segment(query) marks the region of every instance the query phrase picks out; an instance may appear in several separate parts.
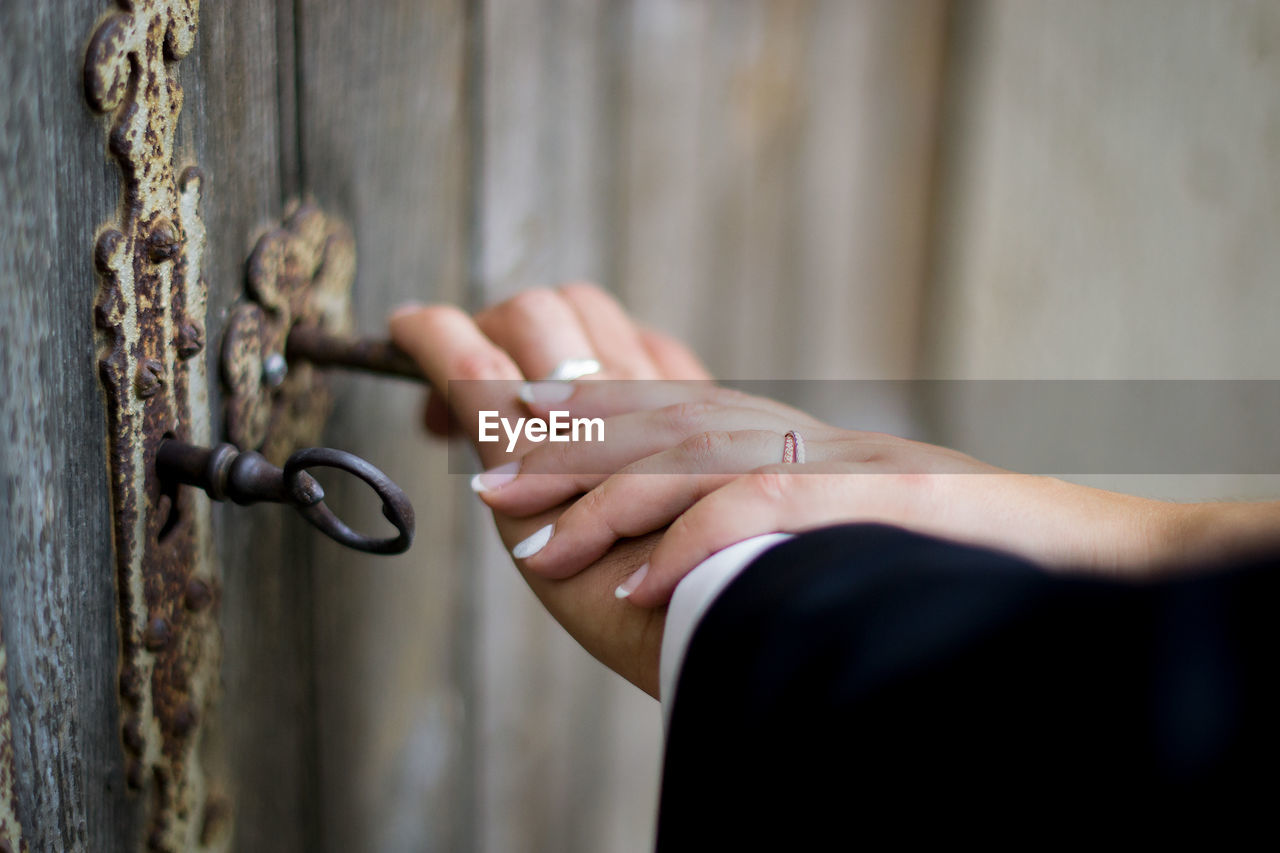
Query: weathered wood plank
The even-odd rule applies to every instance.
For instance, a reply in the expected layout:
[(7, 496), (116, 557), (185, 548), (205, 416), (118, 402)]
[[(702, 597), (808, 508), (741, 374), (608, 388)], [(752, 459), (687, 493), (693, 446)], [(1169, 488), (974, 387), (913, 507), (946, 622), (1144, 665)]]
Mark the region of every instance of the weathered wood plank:
[(918, 373), (919, 319), (924, 289), (932, 196), (932, 166), (936, 153), (936, 116), (940, 97), (948, 4), (943, 0), (877, 3), (852, 3), (829, 0), (818, 4), (808, 24), (801, 85), (805, 109), (797, 150), (799, 186), (793, 216), (797, 217), (790, 277), (796, 283), (794, 312), (781, 332), (789, 342), (789, 374), (811, 378), (902, 379)]
[[(613, 164), (610, 41), (615, 21), (607, 3), (534, 1), (486, 4), (483, 23), (482, 158), (478, 168), (480, 200), (475, 261), (480, 303), (495, 302), (525, 288), (584, 278), (603, 281), (609, 268), (614, 225), (609, 216)], [(638, 833), (625, 840), (626, 850), (646, 847), (657, 783), (652, 775), (618, 760), (614, 713), (623, 696), (640, 703), (650, 722), (632, 730), (637, 740), (656, 733), (656, 707), (594, 661), (549, 619), (512, 567), (509, 556), (491, 532), (485, 532), (479, 567), (479, 618), (473, 638), (480, 654), (481, 730), (480, 847), (487, 850), (608, 850), (609, 826), (629, 808), (642, 815)], [(630, 780), (619, 788), (612, 780)]]
[[(221, 567), (222, 692), (218, 714), (205, 733), (208, 759), (223, 779), (213, 794), (228, 796), (235, 817), (231, 849), (316, 850), (317, 842), (313, 684), (306, 662), (311, 656), (310, 571), (307, 562), (313, 533), (288, 510), (269, 506), (241, 507), (219, 504), (214, 506), (215, 544)], [(237, 0), (229, 3), (203, 3), (196, 49), (183, 63), (186, 94), (184, 147), (204, 170), (203, 210), (208, 236), (205, 266), (209, 295), (206, 335), (215, 434), (221, 435), (219, 343), (230, 308), (243, 294), (245, 261), (258, 235), (282, 216), (285, 178), (280, 155), (296, 132), (281, 101), (277, 72), (278, 26), (275, 4)]]
[(18, 815), (32, 850), (125, 850), (136, 819), (125, 792), (116, 709), (117, 643), (109, 503), (105, 465), (105, 428), (92, 311), (99, 284), (91, 262), (95, 230), (118, 206), (116, 174), (106, 156), (105, 135), (83, 102), (80, 72), (85, 42), (104, 3), (53, 2), (41, 4), (6, 4), (0, 11), (5, 48), (0, 54), (0, 147), (6, 154), (0, 161), (0, 270), (0, 432), (6, 439), (0, 462), (0, 606), (3, 616), (18, 792)]
[(7, 657), (4, 646), (2, 620), (0, 620), (0, 848), (13, 853), (27, 853), (28, 849), (17, 813), (18, 807), (18, 782), (15, 771), (12, 732), (9, 712), (10, 708), (7, 673)]
[[(280, 214), (285, 193), (301, 186), (354, 225), (361, 255), (356, 310), (363, 331), (378, 332), (388, 307), (405, 298), (486, 301), (575, 276), (605, 281), (646, 318), (691, 339), (723, 375), (810, 376), (815, 360), (841, 375), (897, 375), (909, 367), (916, 228), (937, 4), (520, 2), (468, 7), (459, 0), (381, 4), (374, 11), (336, 2), (205, 4), (197, 50), (184, 64), (187, 104), (181, 145), (205, 167), (211, 341), (241, 285), (244, 258), (258, 230)], [(363, 453), (404, 485), (420, 510), (419, 545), (404, 559), (363, 558), (328, 545), (283, 511), (219, 507), (216, 516), (223, 567), (224, 715), (217, 732), (237, 804), (237, 849), (637, 849), (650, 837), (661, 745), (656, 705), (596, 665), (549, 620), (519, 579), (461, 480), (444, 496), (445, 461), (411, 431), (417, 391), (367, 379), (343, 384), (328, 442)], [(73, 450), (71, 424), (100, 422), (89, 311), (96, 288), (86, 244), (56, 238), (69, 229), (89, 238), (116, 198), (96, 127), (77, 111), (73, 56), (91, 21), (47, 6), (39, 12), (3, 10), (0, 20), (44, 51), (6, 55), (0, 82), (43, 94), (6, 100), (1, 143), (24, 153), (0, 172), (11, 202), (3, 212), (0, 320), (4, 375), (33, 388), (33, 399), (0, 401), (0, 410), (23, 455), (5, 455), (0, 583), (6, 634), (21, 631), (20, 651), (10, 647), (10, 679), (35, 692), (14, 703), (21, 775), (52, 766), (57, 785), (32, 787), (22, 808), (60, 848), (129, 846), (129, 805), (119, 786), (118, 741), (112, 720), (115, 622), (100, 443)], [(40, 147), (32, 128), (53, 126), (88, 158)], [(45, 270), (79, 271), (74, 289), (49, 292), (36, 286)], [(334, 484), (333, 499), (376, 523), (365, 496)], [(881, 126), (862, 120), (889, 103), (906, 118)], [(86, 407), (50, 405), (49, 379)], [(81, 775), (106, 770), (112, 785), (81, 784)], [(80, 352), (83, 375), (53, 369)]]
[[(814, 376), (813, 349), (828, 360), (817, 375), (904, 375), (915, 347), (911, 331), (921, 279), (931, 124), (942, 23), (940, 3), (889, 4), (639, 3), (610, 6), (606, 15), (546, 2), (497, 5), (487, 10), (484, 47), (484, 147), (479, 276), (489, 299), (574, 276), (604, 277), (640, 315), (693, 341), (723, 375), (741, 377)], [(613, 694), (602, 724), (564, 746), (561, 721), (545, 717), (544, 701), (527, 695), (539, 682), (554, 683), (576, 704), (591, 695), (584, 682), (556, 680), (554, 659), (527, 652), (546, 621), (514, 583), (505, 552), (494, 545), (487, 561), (485, 607), (506, 627), (487, 658), (486, 685), (520, 710), (521, 717), (486, 706), (486, 730), (503, 755), (522, 755), (525, 764), (485, 783), (486, 813), (517, 816), (508, 823), (494, 822), (487, 838), (495, 849), (595, 841), (594, 849), (642, 844), (652, 826), (659, 739), (656, 716), (632, 691)], [(593, 769), (610, 819), (568, 837), (557, 835), (566, 793)], [(587, 748), (601, 732), (610, 764), (567, 769), (556, 751)], [(881, 125), (866, 122), (858, 112), (892, 107), (896, 119)], [(849, 39), (877, 49), (868, 56), (850, 56)], [(595, 240), (598, 267), (577, 247)], [(523, 638), (526, 653), (518, 658), (508, 648)], [(560, 78), (557, 69), (577, 67), (576, 74)], [(897, 349), (879, 352), (890, 337)]]
[[(1265, 3), (1140, 0), (1123, 3), (1091, 1), (1068, 3), (987, 2), (968, 5), (957, 32), (948, 88), (938, 232), (929, 316), (927, 371), (936, 376), (991, 378), (1276, 378), (1280, 373), (1280, 344), (1273, 322), (1280, 313), (1280, 241), (1280, 49), (1280, 6)], [(1095, 485), (1186, 499), (1280, 495), (1276, 477), (1089, 477)], [(955, 412), (938, 422), (942, 440), (963, 439), (963, 428), (980, 429), (985, 412)]]
[(1274, 378), (1280, 370), (1280, 342), (1270, 329), (1280, 305), (1274, 274), (1280, 266), (1280, 244), (1275, 237), (1280, 210), (1280, 9), (1275, 4), (1089, 0), (1075, 3), (987, 2), (965, 14), (952, 75), (938, 263), (934, 370), (946, 375), (992, 377)]
[(615, 204), (618, 227), (612, 277), (624, 298), (641, 316), (679, 338), (700, 345), (704, 357), (708, 357), (702, 328), (708, 240), (713, 225), (712, 204), (704, 175), (702, 115), (708, 101), (720, 93), (709, 92), (701, 57), (710, 36), (710, 5), (672, 0), (629, 3), (619, 24), (617, 136), (622, 155), (619, 161)]
[[(319, 541), (308, 549), (314, 583), (314, 660), (318, 728), (318, 815), (322, 836), (316, 850), (473, 850), (477, 828), (474, 803), (476, 686), (474, 679), (472, 561), (461, 490), (451, 490), (444, 447), (430, 444), (418, 431), (421, 389), (402, 383), (361, 378), (338, 382), (339, 393), (325, 442), (360, 454), (388, 472), (407, 491), (417, 510), (417, 539), (410, 553), (396, 558), (365, 556)], [(385, 334), (385, 319), (391, 308), (405, 300), (461, 302), (464, 294), (470, 223), (467, 10), (462, 0), (400, 0), (375, 4), (310, 0), (297, 5), (301, 187), (354, 227), (359, 267), (352, 299), (358, 326), (366, 334)], [(334, 482), (331, 498), (370, 530), (385, 524), (368, 492)]]
[[(617, 284), (640, 316), (691, 341), (719, 376), (738, 379), (902, 378), (914, 372), (919, 305), (925, 276), (933, 134), (945, 24), (943, 2), (851, 3), (833, 2), (635, 3), (624, 28), (631, 44), (621, 85), (620, 173)], [(907, 401), (887, 398), (878, 407), (879, 428), (901, 425)], [(794, 400), (839, 420), (848, 409), (840, 399)]]

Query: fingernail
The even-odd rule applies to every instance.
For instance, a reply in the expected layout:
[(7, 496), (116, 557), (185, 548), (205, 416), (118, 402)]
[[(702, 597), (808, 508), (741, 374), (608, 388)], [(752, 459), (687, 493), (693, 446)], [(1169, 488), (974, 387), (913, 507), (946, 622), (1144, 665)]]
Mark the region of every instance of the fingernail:
[(645, 563), (621, 583), (615, 590), (615, 597), (619, 599), (624, 599), (630, 596), (643, 580), (647, 574), (649, 569), (649, 564)]
[(546, 404), (563, 402), (573, 394), (575, 389), (571, 383), (560, 381), (540, 381), (536, 382), (527, 382), (522, 385), (518, 395), (521, 400), (529, 404)]
[(411, 301), (400, 304), (394, 308), (389, 316), (389, 320), (395, 320), (401, 317), (418, 311), (425, 307), (423, 303), (415, 301)]
[(517, 477), (520, 464), (519, 459), (476, 474), (471, 480), (470, 484), (473, 491), (478, 493), (496, 489), (512, 481)]
[(599, 361), (593, 358), (570, 358), (561, 362), (548, 376), (544, 377), (545, 380), (570, 381), (599, 373), (602, 369)]
[(512, 550), (513, 556), (518, 559), (525, 559), (539, 552), (547, 543), (551, 537), (554, 525), (548, 524), (517, 544)]

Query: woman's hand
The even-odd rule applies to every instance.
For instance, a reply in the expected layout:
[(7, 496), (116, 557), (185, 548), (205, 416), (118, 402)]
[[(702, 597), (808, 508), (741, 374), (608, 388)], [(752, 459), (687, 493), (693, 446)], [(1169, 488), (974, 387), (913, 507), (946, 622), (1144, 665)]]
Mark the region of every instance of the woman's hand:
[[(634, 325), (611, 298), (592, 286), (571, 285), (556, 291), (527, 291), (472, 318), (444, 305), (399, 311), (391, 323), (392, 337), (419, 362), (438, 393), (453, 379), (488, 380), (461, 384), (444, 409), (442, 394), (432, 394), (437, 429), (452, 417), (475, 440), (478, 411), (489, 408), (512, 418), (567, 408), (576, 416), (607, 418), (606, 444), (518, 444), (515, 463), (499, 444), (475, 444), (487, 471), (474, 479), (508, 547), (523, 555), (516, 563), (548, 610), (592, 655), (656, 696), (658, 655), (666, 611), (625, 606), (608, 593), (620, 584), (633, 603), (647, 607), (664, 603), (685, 573), (716, 550), (759, 533), (800, 531), (840, 522), (875, 521), (1019, 553), (1048, 565), (1140, 575), (1151, 566), (1217, 559), (1280, 544), (1280, 503), (1176, 505), (1005, 471), (950, 450), (888, 436), (835, 429), (783, 404), (716, 388), (698, 360), (680, 344)], [(567, 358), (595, 357), (603, 366), (600, 378), (692, 381), (546, 383), (539, 381)], [(795, 429), (806, 438), (807, 463), (781, 465), (783, 435)]]
[[(1050, 478), (1018, 474), (991, 466), (952, 450), (881, 434), (856, 432), (830, 427), (773, 401), (718, 389), (708, 383), (583, 383), (557, 405), (577, 416), (604, 416), (605, 442), (537, 445), (518, 463), (476, 478), (481, 497), (498, 512), (521, 517), (587, 492), (551, 524), (531, 535), (516, 551), (527, 571), (550, 578), (568, 578), (622, 540), (668, 528), (643, 571), (622, 589), (636, 605), (665, 604), (679, 580), (706, 557), (733, 543), (766, 532), (797, 532), (843, 522), (879, 522), (1017, 553), (1047, 565), (1134, 573), (1167, 558), (1180, 511), (1178, 505), (1093, 489)], [(804, 436), (807, 462), (781, 465), (784, 434), (793, 428)]]
[[(431, 311), (457, 313), (506, 353), (508, 365), (513, 362), (534, 387), (566, 360), (595, 356), (603, 369), (595, 378), (632, 379), (707, 380), (711, 378), (704, 365), (686, 346), (662, 333), (635, 323), (612, 297), (593, 284), (573, 282), (553, 290), (541, 288), (528, 290), (483, 310), (471, 318), (452, 306), (432, 306)], [(429, 395), (424, 419), (428, 430), (443, 437), (456, 433), (459, 423), (446, 398), (446, 385), (434, 385)], [(400, 326), (399, 333), (393, 322), (392, 339), (409, 352), (416, 326)], [(450, 375), (448, 379), (494, 378), (492, 370), (465, 371), (466, 365), (456, 365), (467, 375)], [(405, 306), (394, 319), (412, 316), (423, 307)]]
[[(471, 437), (484, 465), (497, 465), (505, 455), (501, 445), (476, 442), (479, 410), (494, 410), (511, 418), (529, 414), (518, 395), (526, 379), (540, 380), (567, 358), (596, 358), (602, 365), (602, 377), (705, 380), (709, 375), (688, 349), (660, 334), (637, 327), (608, 295), (590, 285), (572, 284), (556, 290), (529, 290), (472, 318), (453, 306), (409, 307), (396, 312), (389, 325), (394, 342), (413, 357), (432, 383), (435, 411), (427, 417), (443, 432), (450, 418)], [(658, 661), (665, 611), (644, 611), (616, 601), (610, 591), (644, 562), (657, 537), (623, 543), (570, 579), (556, 580), (522, 571), (527, 582), (549, 611), (593, 656), (656, 697)], [(519, 519), (495, 512), (496, 526), (508, 549), (560, 516), (565, 507), (549, 504)], [(453, 384), (453, 393), (445, 399), (451, 380), (478, 380)], [(521, 454), (533, 446), (523, 442)]]

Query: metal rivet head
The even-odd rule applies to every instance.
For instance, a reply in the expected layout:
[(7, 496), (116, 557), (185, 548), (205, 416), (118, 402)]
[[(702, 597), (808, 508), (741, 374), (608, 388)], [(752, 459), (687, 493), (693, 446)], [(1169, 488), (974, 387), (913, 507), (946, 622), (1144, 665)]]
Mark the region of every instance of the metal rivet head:
[(177, 335), (176, 346), (179, 357), (185, 360), (193, 357), (203, 349), (204, 343), (204, 331), (198, 323), (190, 322), (182, 324)]
[(179, 736), (189, 734), (199, 721), (199, 714), (194, 704), (189, 701), (185, 701), (176, 708), (170, 721), (170, 727), (173, 733)]
[(147, 359), (138, 366), (135, 377), (135, 390), (138, 397), (143, 398), (148, 398), (153, 396), (161, 390), (164, 384), (164, 367), (159, 361), (152, 359)]
[(212, 603), (213, 594), (208, 584), (199, 578), (193, 578), (187, 582), (184, 597), (184, 605), (189, 610), (198, 612), (208, 607)]
[(263, 381), (268, 387), (277, 388), (283, 383), (288, 373), (288, 365), (283, 355), (276, 353), (272, 353), (263, 360)]
[(161, 263), (172, 259), (180, 253), (182, 246), (177, 229), (168, 217), (159, 217), (152, 226), (146, 238), (145, 244), (149, 259), (154, 263)]
[(147, 649), (154, 652), (162, 650), (167, 647), (172, 640), (172, 630), (168, 621), (162, 617), (156, 617), (149, 621), (143, 637), (143, 643)]

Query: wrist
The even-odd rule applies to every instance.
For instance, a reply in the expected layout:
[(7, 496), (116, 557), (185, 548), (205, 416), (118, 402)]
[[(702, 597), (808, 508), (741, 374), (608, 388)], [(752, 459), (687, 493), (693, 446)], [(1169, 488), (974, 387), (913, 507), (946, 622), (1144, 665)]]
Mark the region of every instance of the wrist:
[(1166, 550), (1165, 563), (1172, 566), (1234, 559), (1260, 552), (1280, 548), (1280, 502), (1213, 502), (1179, 505), (1174, 529)]

